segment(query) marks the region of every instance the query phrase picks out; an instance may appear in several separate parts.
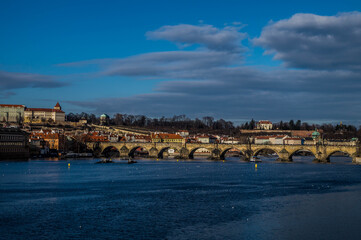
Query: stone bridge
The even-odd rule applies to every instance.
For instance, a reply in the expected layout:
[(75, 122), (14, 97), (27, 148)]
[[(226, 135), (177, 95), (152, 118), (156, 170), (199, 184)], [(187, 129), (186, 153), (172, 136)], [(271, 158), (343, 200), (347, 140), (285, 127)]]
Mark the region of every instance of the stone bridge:
[(312, 153), (315, 157), (315, 161), (322, 162), (330, 162), (330, 156), (337, 152), (347, 153), (352, 158), (353, 162), (356, 162), (356, 157), (359, 157), (361, 152), (359, 144), (357, 145), (343, 144), (335, 145), (325, 145), (321, 144), (311, 145), (277, 145), (255, 144), (212, 144), (190, 143), (147, 143), (125, 142), (93, 142), (87, 143), (87, 147), (92, 150), (93, 150), (96, 155), (101, 155), (106, 149), (115, 148), (119, 151), (121, 157), (123, 158), (134, 157), (135, 150), (140, 147), (148, 151), (150, 158), (166, 158), (168, 155), (168, 149), (174, 149), (175, 157), (181, 159), (193, 159), (195, 151), (202, 148), (207, 149), (211, 154), (210, 159), (219, 160), (225, 159), (225, 154), (232, 149), (237, 149), (243, 156), (245, 160), (249, 160), (251, 156), (258, 155), (263, 150), (271, 150), (277, 154), (280, 161), (292, 161), (292, 157), (296, 152), (305, 151)]

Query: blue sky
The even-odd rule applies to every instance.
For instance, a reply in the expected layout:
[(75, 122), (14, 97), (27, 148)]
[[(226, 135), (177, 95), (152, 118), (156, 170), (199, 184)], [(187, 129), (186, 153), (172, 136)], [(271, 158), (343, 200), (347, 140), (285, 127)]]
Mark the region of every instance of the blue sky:
[[(277, 120), (299, 119), (311, 121), (336, 122), (341, 120), (357, 124), (361, 118), (361, 100), (358, 93), (361, 89), (360, 62), (356, 57), (359, 52), (361, 26), (357, 23), (360, 18), (361, 5), (358, 1), (308, 1), (58, 1), (0, 1), (0, 103), (24, 104), (30, 107), (52, 107), (58, 100), (66, 112), (92, 112), (98, 114), (105, 112), (111, 115), (117, 112), (148, 115), (153, 117), (170, 116), (183, 113), (195, 118), (206, 115), (238, 121), (251, 118)], [(327, 36), (324, 46), (312, 40)]]

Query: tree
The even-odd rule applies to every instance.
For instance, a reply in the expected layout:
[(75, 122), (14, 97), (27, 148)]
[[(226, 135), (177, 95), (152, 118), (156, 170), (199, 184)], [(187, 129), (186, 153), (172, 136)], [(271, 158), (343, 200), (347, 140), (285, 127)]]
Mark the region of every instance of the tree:
[(295, 130), (295, 127), (294, 120), (290, 120), (289, 122), (289, 126), (290, 130)]
[(255, 129), (256, 125), (255, 121), (252, 117), (252, 120), (250, 121), (249, 128), (252, 129), (250, 130)]

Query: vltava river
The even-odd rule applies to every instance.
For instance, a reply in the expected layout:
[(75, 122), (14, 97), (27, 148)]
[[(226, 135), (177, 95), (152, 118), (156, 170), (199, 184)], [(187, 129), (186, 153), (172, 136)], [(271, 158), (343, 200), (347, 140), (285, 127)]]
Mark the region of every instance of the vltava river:
[(333, 158), (331, 164), (316, 164), (306, 157), (297, 157), (294, 163), (277, 163), (271, 160), (259, 163), (256, 170), (255, 164), (232, 159), (224, 162), (200, 160), (185, 161), (167, 160), (160, 161), (148, 160), (140, 160), (135, 164), (116, 163), (110, 164), (93, 164), (98, 160), (63, 160), (59, 161), (37, 160), (22, 162), (0, 162), (0, 239), (361, 239), (361, 166), (351, 164), (349, 159), (338, 157)]

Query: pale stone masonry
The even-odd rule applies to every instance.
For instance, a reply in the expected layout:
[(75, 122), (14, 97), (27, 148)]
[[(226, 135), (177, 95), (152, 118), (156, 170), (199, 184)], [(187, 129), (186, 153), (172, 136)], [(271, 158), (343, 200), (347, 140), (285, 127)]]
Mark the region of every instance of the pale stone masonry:
[(24, 119), (24, 115), (25, 105), (21, 105), (5, 104), (0, 104), (0, 122), (7, 122), (18, 123)]

